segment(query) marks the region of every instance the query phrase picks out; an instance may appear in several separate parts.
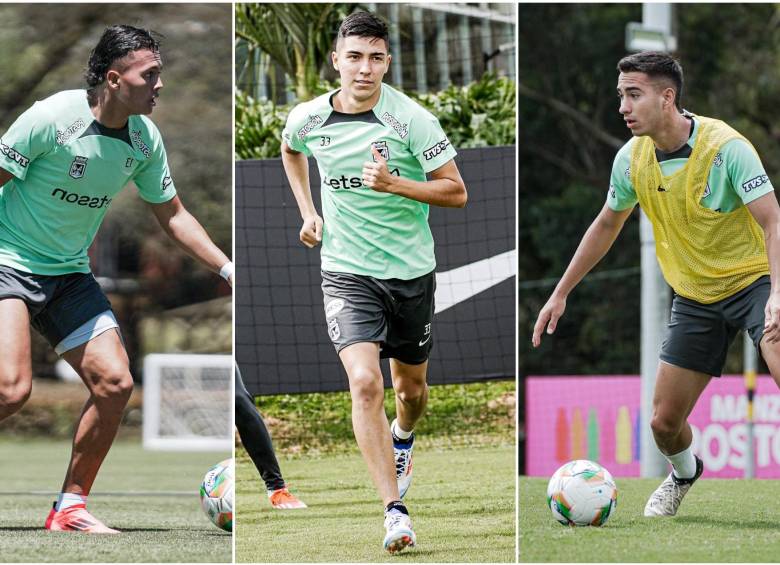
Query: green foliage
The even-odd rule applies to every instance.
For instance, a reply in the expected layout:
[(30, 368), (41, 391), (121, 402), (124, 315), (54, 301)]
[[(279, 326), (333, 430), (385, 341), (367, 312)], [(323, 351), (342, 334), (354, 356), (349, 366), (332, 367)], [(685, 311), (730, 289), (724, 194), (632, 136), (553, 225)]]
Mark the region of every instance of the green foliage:
[(302, 102), (315, 96), (320, 70), (330, 54), (340, 21), (353, 11), (356, 4), (321, 3), (309, 4), (271, 3), (267, 4), (236, 4), (236, 35), (248, 44), (250, 59), (257, 50), (261, 51), (277, 64), (294, 82), (296, 95)]
[(486, 73), (479, 80), (462, 87), (451, 85), (445, 90), (435, 93), (413, 95), (422, 105), (436, 116), (454, 147), (463, 148), (508, 145), (515, 143), (516, 116), (516, 83), (508, 78)]
[[(515, 143), (516, 116), (515, 112), (516, 86), (513, 80), (486, 73), (480, 80), (463, 87), (452, 86), (441, 92), (412, 96), (437, 117), (453, 145), (460, 148), (508, 145)], [(255, 99), (239, 90), (236, 95), (236, 126), (235, 149), (237, 159), (251, 159), (274, 158), (280, 156), (281, 134), (289, 112), (294, 105), (276, 105), (269, 101)], [(334, 85), (326, 81), (319, 81), (314, 91), (318, 94), (334, 90)]]
[[(483, 444), (499, 444), (512, 442), (514, 437), (515, 383), (511, 381), (497, 381), (460, 385), (431, 386), (428, 407), (416, 430), (421, 438), (434, 438), (437, 445), (472, 443)], [(261, 413), (270, 429), (277, 450), (291, 454), (336, 451), (340, 452), (356, 450), (350, 417), (352, 401), (348, 392), (261, 397), (258, 401)], [(388, 414), (395, 414), (394, 393), (387, 389), (385, 396), (385, 409)]]

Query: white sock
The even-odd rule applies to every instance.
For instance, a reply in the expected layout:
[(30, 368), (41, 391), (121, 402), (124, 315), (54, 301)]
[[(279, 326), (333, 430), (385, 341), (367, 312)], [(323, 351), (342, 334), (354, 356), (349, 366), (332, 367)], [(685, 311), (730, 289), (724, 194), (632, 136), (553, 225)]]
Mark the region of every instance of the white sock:
[(665, 456), (668, 461), (673, 465), (673, 472), (676, 477), (682, 479), (688, 479), (694, 477), (696, 473), (696, 462), (691, 445), (686, 449), (674, 455)]
[(86, 505), (87, 500), (87, 496), (83, 496), (78, 494), (72, 493), (61, 492), (58, 496), (55, 509), (57, 512), (76, 505), (82, 504)]
[(398, 439), (405, 440), (410, 438), (413, 432), (414, 431), (406, 431), (400, 428), (397, 422), (397, 419), (394, 419), (391, 424), (391, 431)]

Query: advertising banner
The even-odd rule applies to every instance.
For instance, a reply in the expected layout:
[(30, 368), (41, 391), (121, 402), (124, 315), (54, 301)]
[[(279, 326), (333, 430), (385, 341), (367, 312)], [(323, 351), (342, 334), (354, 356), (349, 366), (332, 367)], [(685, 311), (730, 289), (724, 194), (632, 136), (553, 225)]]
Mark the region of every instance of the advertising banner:
[[(526, 471), (529, 476), (550, 476), (561, 464), (574, 459), (587, 459), (599, 462), (615, 476), (639, 477), (640, 397), (641, 384), (639, 376), (546, 376), (526, 378)], [(730, 375), (713, 379), (703, 393), (688, 420), (692, 427), (694, 436), (694, 451), (703, 460), (708, 478), (744, 477), (747, 446), (747, 402), (744, 380), (741, 376)], [(754, 404), (754, 448), (757, 478), (780, 478), (780, 391), (770, 376), (759, 376)]]

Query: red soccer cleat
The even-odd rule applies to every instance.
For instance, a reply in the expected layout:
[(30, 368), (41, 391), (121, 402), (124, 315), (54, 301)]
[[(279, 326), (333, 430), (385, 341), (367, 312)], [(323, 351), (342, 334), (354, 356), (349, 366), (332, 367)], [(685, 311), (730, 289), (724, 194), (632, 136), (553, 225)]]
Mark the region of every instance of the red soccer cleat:
[(273, 508), (280, 509), (298, 509), (307, 508), (307, 505), (290, 492), (286, 486), (276, 490), (269, 496)]
[(119, 531), (108, 527), (98, 520), (87, 511), (85, 504), (79, 504), (67, 508), (58, 512), (53, 507), (48, 516), (45, 525), (45, 529), (52, 531), (58, 531), (79, 532), (97, 534), (116, 534), (120, 533)]

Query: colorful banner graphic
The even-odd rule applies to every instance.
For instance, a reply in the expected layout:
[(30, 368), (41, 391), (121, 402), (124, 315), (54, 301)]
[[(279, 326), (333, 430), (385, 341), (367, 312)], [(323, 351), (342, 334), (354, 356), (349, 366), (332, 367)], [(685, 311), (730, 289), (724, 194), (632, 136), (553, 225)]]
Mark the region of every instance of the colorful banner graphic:
[[(526, 378), (526, 473), (530, 476), (549, 476), (564, 463), (573, 459), (589, 459), (599, 462), (615, 476), (639, 476), (640, 396), (641, 385), (639, 376), (547, 376)], [(743, 477), (746, 460), (747, 440), (746, 422), (747, 402), (743, 377), (731, 375), (713, 379), (703, 393), (689, 418), (694, 434), (694, 451), (703, 459), (707, 476), (724, 478)], [(754, 404), (754, 450), (756, 461), (756, 478), (780, 478), (780, 391), (770, 376), (759, 376)]]

